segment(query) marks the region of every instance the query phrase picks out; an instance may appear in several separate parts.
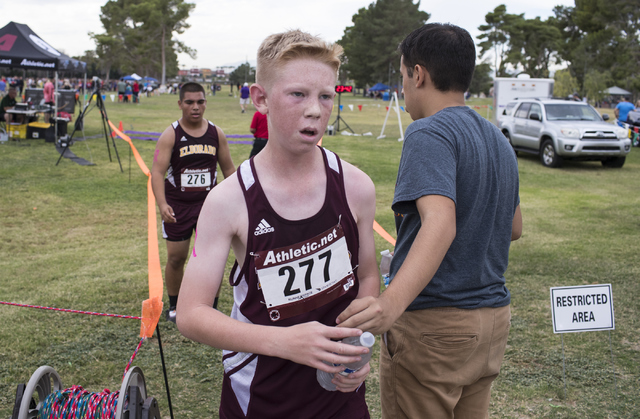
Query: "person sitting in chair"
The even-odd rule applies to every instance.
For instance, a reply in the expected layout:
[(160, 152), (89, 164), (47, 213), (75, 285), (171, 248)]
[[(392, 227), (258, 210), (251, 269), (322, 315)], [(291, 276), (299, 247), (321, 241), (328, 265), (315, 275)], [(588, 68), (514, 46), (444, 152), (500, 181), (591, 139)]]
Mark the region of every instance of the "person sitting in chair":
[(14, 108), (17, 102), (16, 100), (17, 92), (16, 88), (10, 87), (8, 91), (8, 94), (4, 96), (0, 102), (0, 121), (4, 121), (8, 125), (12, 123), (15, 117), (16, 122), (20, 122), (21, 123), (23, 119), (23, 115), (16, 115), (6, 112), (9, 110)]

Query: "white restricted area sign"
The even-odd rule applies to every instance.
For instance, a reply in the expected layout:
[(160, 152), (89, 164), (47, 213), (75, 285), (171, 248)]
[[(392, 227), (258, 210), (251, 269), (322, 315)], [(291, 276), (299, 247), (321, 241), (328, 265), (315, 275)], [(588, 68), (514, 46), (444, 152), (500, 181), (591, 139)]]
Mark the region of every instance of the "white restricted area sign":
[(598, 285), (558, 287), (550, 288), (551, 304), (554, 333), (578, 332), (615, 329), (611, 284)]

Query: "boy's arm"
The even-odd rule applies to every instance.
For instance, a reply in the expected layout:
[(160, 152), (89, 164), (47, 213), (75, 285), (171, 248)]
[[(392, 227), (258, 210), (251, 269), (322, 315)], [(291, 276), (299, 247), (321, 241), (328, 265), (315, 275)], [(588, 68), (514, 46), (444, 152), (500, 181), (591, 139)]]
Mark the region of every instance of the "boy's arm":
[(218, 155), (218, 162), (219, 164), (225, 179), (229, 177), (234, 173), (236, 169), (231, 157), (227, 139), (224, 133), (220, 128), (216, 126), (218, 133), (219, 140)]
[(517, 240), (521, 237), (522, 233), (523, 223), (520, 205), (518, 205), (515, 211), (514, 217), (512, 223), (512, 233), (511, 240), (513, 241)]
[(151, 180), (152, 188), (162, 219), (168, 223), (175, 223), (176, 221), (173, 210), (166, 202), (164, 182), (165, 175), (168, 169), (175, 140), (174, 131), (170, 125), (161, 135), (157, 143), (151, 170)]
[(359, 239), (359, 265), (358, 269), (359, 291), (357, 298), (368, 296), (378, 297), (380, 293), (380, 281), (375, 252), (375, 244), (373, 232), (373, 225), (375, 213), (375, 187), (371, 179), (363, 172), (347, 162), (342, 161), (348, 203), (358, 227)]
[[(375, 213), (375, 187), (372, 181), (365, 173), (346, 162), (342, 160), (347, 198), (349, 206), (358, 226), (359, 240), (359, 249), (358, 258), (359, 262), (358, 271), (359, 292), (356, 299), (367, 297), (378, 297), (380, 293), (380, 282), (375, 253), (375, 245), (373, 233), (373, 224)], [(338, 391), (345, 392), (353, 392), (364, 382), (370, 371), (370, 364), (368, 363), (359, 370), (346, 376), (335, 374), (333, 381)]]
[(340, 325), (347, 327), (355, 327), (376, 334), (381, 334), (387, 331), (415, 298), (428, 284), (439, 267), (456, 234), (456, 221), (455, 204), (451, 199), (440, 195), (428, 195), (420, 198), (415, 202), (420, 215), (422, 224), (418, 233), (404, 262), (389, 286), (378, 298), (367, 297), (362, 299), (354, 300), (351, 304), (338, 318)]
[(326, 365), (323, 361), (338, 365), (359, 360), (359, 355), (366, 353), (368, 349), (332, 341), (362, 334), (356, 329), (330, 327), (314, 322), (287, 327), (264, 326), (240, 322), (212, 308), (213, 301), (223, 277), (230, 246), (240, 261), (244, 257), (248, 220), (246, 207), (240, 186), (234, 175), (230, 181), (222, 182), (209, 193), (199, 217), (193, 255), (188, 262), (181, 287), (177, 308), (177, 324), (181, 333), (188, 338), (214, 347), (234, 351), (260, 354), (278, 357), (333, 373), (339, 372), (344, 368)]

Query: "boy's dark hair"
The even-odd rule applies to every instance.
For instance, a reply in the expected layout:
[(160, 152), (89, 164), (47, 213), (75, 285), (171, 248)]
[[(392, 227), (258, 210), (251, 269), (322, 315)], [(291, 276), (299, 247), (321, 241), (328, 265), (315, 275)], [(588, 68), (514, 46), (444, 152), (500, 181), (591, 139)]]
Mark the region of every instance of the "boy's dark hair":
[(192, 82), (188, 82), (184, 84), (183, 84), (181, 88), (180, 87), (179, 97), (181, 101), (184, 99), (184, 94), (188, 92), (202, 92), (206, 99), (206, 93), (203, 87), (198, 83)]
[(404, 39), (399, 46), (409, 78), (413, 75), (414, 66), (419, 65), (425, 68), (436, 88), (440, 91), (445, 92), (449, 91), (466, 92), (470, 85), (475, 67), (475, 60), (476, 56), (474, 43), (469, 33), (465, 30), (455, 25), (438, 23), (429, 23), (415, 30)]

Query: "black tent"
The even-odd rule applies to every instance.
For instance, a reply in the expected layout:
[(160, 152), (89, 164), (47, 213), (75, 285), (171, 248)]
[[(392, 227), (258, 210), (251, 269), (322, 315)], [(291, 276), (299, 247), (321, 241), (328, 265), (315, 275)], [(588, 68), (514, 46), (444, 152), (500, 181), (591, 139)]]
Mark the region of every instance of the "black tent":
[(58, 51), (43, 40), (26, 25), (14, 22), (10, 22), (0, 30), (0, 66), (18, 68), (37, 70), (62, 71), (70, 71), (78, 73), (84, 73), (86, 69), (86, 63), (72, 58)]
[[(0, 30), (0, 67), (5, 67), (52, 71), (55, 73), (55, 94), (54, 115), (58, 116), (58, 71), (68, 71), (78, 73), (84, 73), (86, 78), (86, 63), (72, 58), (58, 51), (43, 40), (25, 24), (10, 22)], [(58, 118), (54, 118), (55, 124), (54, 133), (58, 134)]]

